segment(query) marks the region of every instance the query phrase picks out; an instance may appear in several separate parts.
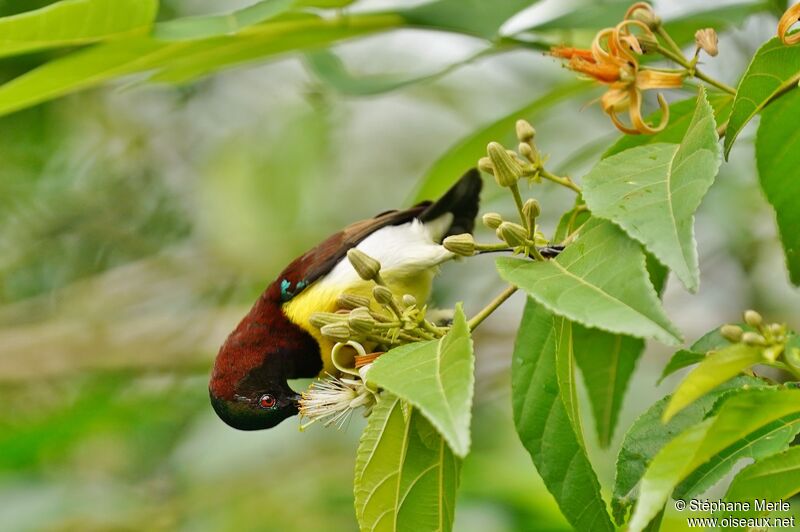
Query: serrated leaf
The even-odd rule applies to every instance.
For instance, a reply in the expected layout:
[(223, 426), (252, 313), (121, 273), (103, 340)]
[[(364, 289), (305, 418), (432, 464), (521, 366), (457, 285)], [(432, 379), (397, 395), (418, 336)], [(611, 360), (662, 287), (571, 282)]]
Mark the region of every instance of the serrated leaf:
[(616, 335), (596, 329), (586, 328), (574, 323), (572, 327), (574, 356), (583, 376), (591, 405), (599, 443), (604, 448), (609, 445), (616, 426), (619, 412), (629, 381), (644, 347), (644, 340), (622, 335)]
[(727, 474), (739, 460), (746, 458), (756, 460), (779, 452), (787, 448), (792, 442), (800, 430), (800, 414), (792, 414), (767, 424), (712, 456), (709, 460), (692, 471), (674, 490), (673, 497), (687, 499), (696, 498), (713, 486)]
[(607, 514), (598, 481), (568, 412), (560, 389), (557, 362), (558, 351), (569, 345), (562, 336), (568, 325), (567, 321), (552, 314), (529, 298), (526, 305), (516, 342), (512, 363), (512, 394), (515, 425), (521, 441), (530, 454), (547, 488), (553, 495), (567, 520), (578, 530), (615, 530)]
[(657, 295), (649, 280), (641, 247), (610, 222), (592, 218), (583, 227), (579, 235), (556, 259), (540, 262), (510, 258), (499, 258), (496, 264), (502, 278), (522, 289), (554, 313), (586, 326), (643, 338), (651, 337), (672, 345), (680, 342), (680, 333), (665, 315)]
[(670, 402), (664, 412), (663, 417), (665, 423), (679, 411), (719, 385), (755, 365), (763, 361), (762, 349), (744, 344), (734, 344), (719, 350), (709, 353), (697, 367), (688, 374), (675, 391)]
[[(679, 144), (685, 136), (694, 116), (697, 105), (697, 98), (693, 97), (673, 103), (669, 107), (669, 123), (665, 129), (652, 135), (623, 135), (603, 154), (602, 158), (606, 158), (631, 148), (658, 143), (668, 143)], [(709, 92), (707, 96), (708, 101), (714, 111), (715, 122), (719, 124), (727, 120), (733, 105), (733, 96), (726, 93), (716, 92)], [(662, 112), (658, 110), (650, 115), (647, 120), (650, 123), (657, 123), (661, 121)]]
[(356, 515), (362, 530), (385, 531), (417, 530), (422, 531), (448, 531), (452, 529), (456, 494), (461, 461), (453, 455), (445, 441), (419, 412), (407, 406), (396, 396), (383, 392), (369, 419), (360, 441), (356, 459), (354, 488)]
[(629, 509), (637, 499), (636, 487), (653, 458), (665, 444), (689, 427), (703, 420), (725, 396), (729, 396), (743, 389), (766, 386), (765, 382), (757, 378), (742, 376), (726, 382), (688, 406), (666, 423), (662, 423), (661, 417), (670, 397), (663, 398), (654, 404), (634, 422), (627, 432), (621, 446), (617, 460), (612, 502), (612, 509), (616, 522), (621, 525)]
[(783, 247), (790, 279), (793, 284), (800, 286), (800, 209), (797, 202), (800, 197), (800, 138), (797, 134), (797, 117), (800, 112), (800, 89), (795, 89), (768, 106), (763, 112), (756, 140), (756, 155), (760, 185), (767, 199), (775, 210), (780, 237)]
[(734, 395), (723, 403), (717, 415), (689, 428), (662, 448), (654, 458), (641, 480), (640, 495), (629, 524), (629, 530), (637, 532), (643, 529), (662, 508), (677, 485), (691, 473), (730, 446), (772, 423), (782, 419), (793, 420), (800, 418), (800, 390), (788, 389), (772, 390), (751, 390)]
[(42, 8), (7, 17), (0, 18), (0, 57), (8, 56), (53, 48), (82, 45), (147, 30), (154, 20), (158, 7), (158, 0), (64, 0)]
[(444, 437), (455, 454), (462, 458), (468, 454), (470, 445), (470, 426), (474, 379), (474, 358), (469, 330), (461, 305), (457, 305), (451, 329), (441, 340), (415, 343), (395, 348), (378, 358), (369, 370), (367, 379), (413, 405), (431, 422)]
[[(742, 469), (734, 478), (725, 496), (725, 500), (732, 502), (763, 500), (775, 502), (780, 501), (786, 501), (800, 492), (800, 446), (795, 446), (783, 452), (760, 460)], [(747, 512), (732, 511), (725, 514), (734, 517), (748, 517), (768, 515), (769, 511), (759, 513), (751, 503), (751, 511)]]
[(558, 86), (520, 108), (488, 124), (479, 127), (472, 133), (461, 139), (439, 158), (432, 165), (418, 183), (412, 198), (413, 203), (440, 196), (451, 187), (464, 171), (475, 166), (479, 158), (486, 154), (486, 147), (489, 142), (513, 138), (515, 121), (521, 118), (531, 119), (543, 111), (549, 109), (557, 103), (583, 93), (593, 87), (585, 82), (573, 83)]
[(680, 144), (659, 143), (630, 149), (602, 160), (584, 177), (583, 197), (594, 215), (614, 222), (632, 237), (640, 242), (664, 264), (670, 268), (690, 291), (695, 292), (699, 284), (699, 269), (694, 230), (694, 214), (717, 173), (720, 163), (718, 139), (712, 110), (705, 96), (705, 91), (701, 90), (692, 120)]
[(734, 142), (745, 125), (773, 99), (788, 90), (793, 90), (800, 77), (800, 45), (786, 46), (776, 37), (761, 46), (754, 56), (739, 83), (724, 141), (726, 159)]

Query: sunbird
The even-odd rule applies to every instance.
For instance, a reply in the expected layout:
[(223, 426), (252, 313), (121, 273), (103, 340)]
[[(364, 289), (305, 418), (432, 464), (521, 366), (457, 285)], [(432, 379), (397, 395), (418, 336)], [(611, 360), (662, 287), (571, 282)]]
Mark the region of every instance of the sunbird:
[(411, 294), (420, 302), (427, 301), (438, 266), (454, 256), (440, 244), (446, 236), (473, 232), (482, 183), (478, 170), (472, 168), (436, 202), (426, 201), (404, 210), (391, 210), (349, 225), (290, 263), (265, 290), (221, 347), (216, 358), (209, 385), (211, 403), (218, 416), (231, 427), (242, 430), (256, 430), (270, 428), (299, 412), (300, 395), (290, 388), (287, 379), (308, 378), (327, 373), (335, 376), (337, 372), (331, 361), (332, 342), (311, 325), (310, 317), (317, 312), (335, 312), (339, 295), (345, 293), (366, 296), (371, 295), (372, 285), (359, 276), (347, 257), (347, 251), (354, 247), (380, 262), (382, 279), (394, 294)]

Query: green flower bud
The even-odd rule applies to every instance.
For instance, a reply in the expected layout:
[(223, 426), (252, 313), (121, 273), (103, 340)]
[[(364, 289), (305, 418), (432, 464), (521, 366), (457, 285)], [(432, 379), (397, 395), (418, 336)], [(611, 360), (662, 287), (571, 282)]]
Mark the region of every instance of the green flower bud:
[(402, 300), (403, 304), (407, 307), (415, 306), (417, 304), (417, 300), (416, 299), (413, 295), (409, 294), (405, 294), (404, 296), (403, 294)]
[(761, 315), (757, 312), (753, 310), (747, 310), (744, 314), (744, 319), (746, 323), (750, 326), (755, 328), (759, 328), (763, 323), (763, 319)]
[(474, 255), (475, 249), (475, 244), (473, 236), (468, 233), (462, 233), (464, 234), (453, 235), (444, 239), (443, 244), (444, 248), (457, 255), (464, 256), (470, 256)]
[(729, 341), (734, 343), (738, 343), (742, 338), (743, 332), (742, 328), (736, 325), (726, 324), (721, 327), (720, 332), (723, 337)]
[(509, 246), (514, 247), (523, 246), (527, 244), (527, 232), (525, 228), (518, 224), (510, 222), (504, 222), (497, 228), (497, 234), (500, 239), (506, 242)]
[(537, 217), (541, 214), (541, 208), (539, 202), (535, 199), (528, 199), (523, 206), (522, 210), (528, 227), (533, 228), (535, 227), (535, 221)]
[(741, 339), (745, 344), (753, 346), (762, 346), (766, 345), (765, 339), (761, 334), (753, 332), (744, 332)]
[(491, 161), (488, 157), (481, 157), (478, 162), (478, 169), (486, 173), (494, 174), (494, 167)]
[(348, 258), (353, 267), (361, 278), (365, 280), (374, 280), (379, 274), (381, 267), (380, 263), (376, 260), (360, 250), (356, 248), (351, 248), (347, 253)]
[(373, 289), (373, 297), (379, 304), (384, 305), (391, 306), (395, 304), (394, 297), (390, 289), (384, 286), (375, 286)]
[(483, 215), (482, 220), (485, 226), (491, 229), (496, 229), (504, 222), (500, 214), (492, 212)]
[(527, 143), (533, 140), (535, 136), (535, 130), (530, 123), (525, 120), (521, 119), (516, 121), (516, 134), (519, 141), (523, 143)]
[(374, 329), (375, 321), (367, 307), (361, 307), (354, 309), (350, 312), (348, 320), (349, 325), (352, 330), (359, 333), (366, 334), (371, 333)]
[(343, 343), (349, 341), (351, 333), (350, 329), (346, 324), (342, 323), (337, 324), (336, 323), (323, 326), (320, 330), (321, 334), (334, 341)]
[(345, 315), (323, 312), (318, 312), (311, 315), (308, 322), (314, 327), (320, 329), (326, 325), (342, 323), (346, 319)]
[(370, 303), (370, 299), (363, 296), (353, 294), (343, 293), (337, 299), (337, 307), (343, 309), (351, 310), (360, 307), (369, 307)]
[(510, 187), (516, 184), (518, 180), (523, 173), (523, 169), (519, 162), (500, 144), (496, 142), (491, 142), (487, 147), (487, 152), (492, 164), (496, 181), (502, 187)]

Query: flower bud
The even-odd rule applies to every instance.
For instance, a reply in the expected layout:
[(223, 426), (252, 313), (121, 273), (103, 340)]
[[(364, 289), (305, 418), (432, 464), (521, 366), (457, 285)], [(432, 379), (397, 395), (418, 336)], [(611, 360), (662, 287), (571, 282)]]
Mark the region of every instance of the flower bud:
[(343, 343), (349, 341), (351, 332), (349, 327), (343, 323), (337, 324), (329, 324), (322, 327), (320, 331), (323, 335), (334, 341)]
[(314, 327), (320, 329), (325, 326), (330, 324), (341, 323), (345, 320), (345, 316), (338, 314), (323, 312), (318, 312), (312, 314), (309, 319), (309, 323)]
[(483, 215), (482, 220), (483, 224), (487, 227), (491, 229), (496, 229), (504, 222), (500, 214), (492, 212)]
[(758, 328), (763, 324), (763, 319), (761, 315), (757, 312), (753, 310), (747, 310), (744, 314), (744, 319), (746, 323), (750, 326), (754, 328)]
[(738, 343), (742, 338), (743, 332), (742, 328), (736, 325), (726, 324), (721, 327), (720, 332), (722, 337), (733, 343)]
[(379, 262), (362, 251), (356, 248), (351, 248), (347, 253), (348, 258), (353, 267), (361, 278), (365, 280), (372, 280), (376, 278), (380, 272), (381, 266)]
[(403, 294), (402, 300), (403, 304), (407, 307), (415, 306), (417, 304), (417, 300), (416, 299), (413, 295), (409, 294), (405, 294), (404, 296)]
[(716, 31), (712, 28), (699, 29), (695, 34), (695, 41), (698, 48), (703, 50), (710, 56), (714, 57), (718, 55), (718, 37)]
[(516, 184), (518, 180), (523, 173), (523, 169), (519, 162), (510, 154), (506, 150), (502, 145), (496, 142), (491, 142), (487, 147), (487, 152), (494, 170), (494, 175), (497, 182), (501, 187), (510, 187)]
[(523, 143), (527, 143), (533, 140), (535, 136), (535, 130), (530, 123), (522, 119), (516, 120), (516, 135), (519, 141)]
[(494, 167), (491, 161), (488, 157), (481, 157), (478, 162), (478, 168), (485, 173), (494, 174)]
[(527, 200), (523, 206), (522, 211), (526, 221), (528, 227), (531, 228), (535, 227), (535, 221), (537, 217), (541, 214), (541, 208), (539, 202), (535, 199), (532, 198)]
[(390, 289), (384, 286), (379, 286), (373, 287), (373, 297), (379, 304), (384, 305), (390, 306), (394, 304), (394, 297)]
[(650, 5), (645, 2), (637, 2), (630, 7), (627, 11), (624, 18), (627, 20), (637, 20), (644, 23), (651, 29), (655, 29), (661, 24), (661, 20), (655, 13)]
[(370, 303), (369, 298), (355, 294), (343, 293), (337, 299), (337, 307), (341, 309), (351, 310), (360, 307), (369, 307)]
[(526, 143), (520, 143), (518, 146), (518, 150), (520, 154), (531, 162), (534, 162), (536, 159), (536, 154), (533, 147)]
[(374, 330), (375, 322), (374, 318), (371, 315), (367, 307), (360, 307), (351, 311), (349, 315), (348, 322), (351, 329), (356, 332), (364, 334), (370, 333)]
[(498, 237), (513, 247), (522, 246), (527, 245), (527, 232), (525, 228), (518, 224), (510, 222), (504, 222), (497, 228), (497, 233)]
[(470, 256), (474, 255), (475, 249), (475, 244), (473, 236), (468, 233), (461, 233), (463, 234), (453, 235), (445, 238), (442, 244), (445, 249), (457, 255), (464, 256)]
[(766, 344), (764, 337), (760, 333), (749, 332), (744, 332), (741, 339), (745, 344), (753, 346), (762, 346)]

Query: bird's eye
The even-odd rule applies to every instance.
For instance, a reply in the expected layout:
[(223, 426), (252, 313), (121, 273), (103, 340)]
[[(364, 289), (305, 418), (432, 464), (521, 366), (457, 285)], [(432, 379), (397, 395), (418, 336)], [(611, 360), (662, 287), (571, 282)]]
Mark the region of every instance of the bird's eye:
[(276, 407), (277, 401), (272, 395), (268, 394), (263, 394), (259, 400), (259, 406), (264, 409), (272, 409)]

